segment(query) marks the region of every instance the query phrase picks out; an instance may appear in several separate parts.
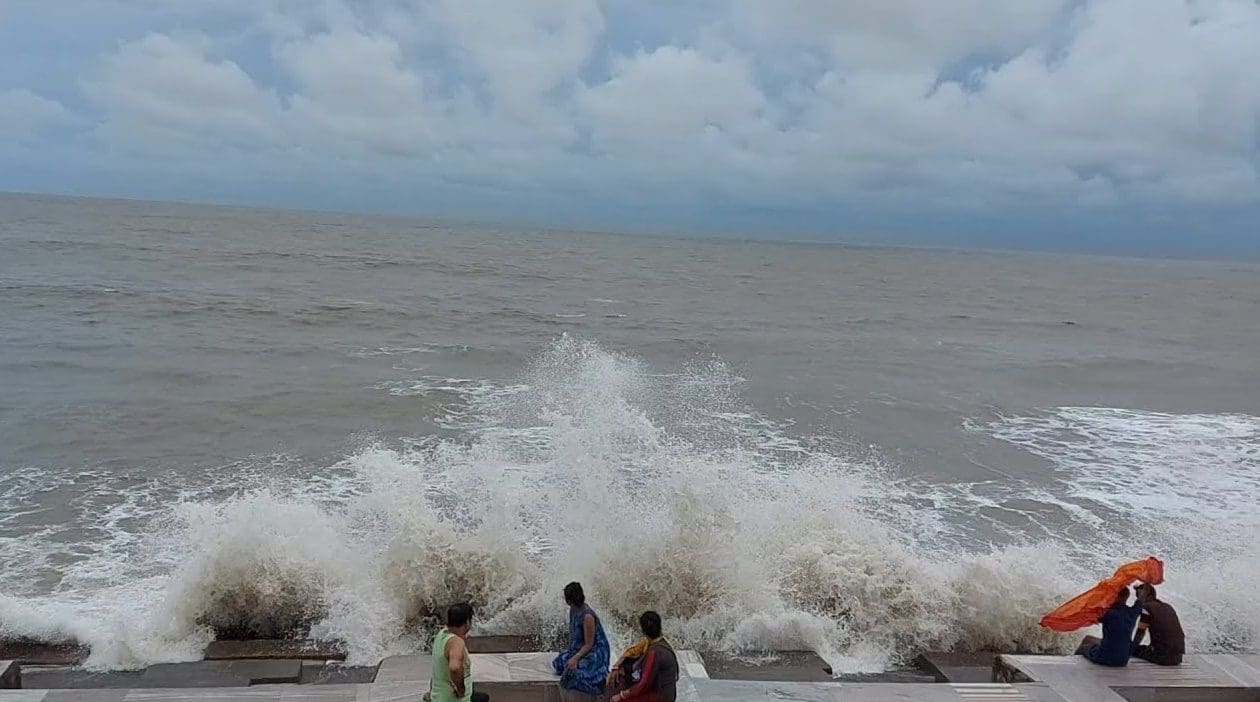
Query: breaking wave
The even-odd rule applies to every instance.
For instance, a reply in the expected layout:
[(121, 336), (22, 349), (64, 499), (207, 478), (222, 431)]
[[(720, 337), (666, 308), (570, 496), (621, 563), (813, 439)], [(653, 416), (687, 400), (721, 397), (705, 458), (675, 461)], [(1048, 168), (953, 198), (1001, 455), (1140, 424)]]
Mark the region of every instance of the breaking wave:
[[(143, 522), (143, 534), (95, 565), (109, 572), (87, 587), (55, 586), (50, 594), (0, 597), (0, 635), (90, 643), (92, 668), (123, 668), (196, 657), (213, 635), (270, 636), (306, 635), (343, 642), (352, 663), (370, 663), (390, 653), (421, 648), (436, 612), (454, 600), (469, 598), (479, 610), (477, 626), (482, 633), (518, 633), (555, 641), (563, 622), (562, 585), (580, 579), (618, 640), (629, 639), (629, 623), (646, 607), (663, 612), (671, 636), (684, 647), (735, 652), (812, 648), (841, 672), (878, 672), (926, 649), (1063, 651), (1073, 642), (1038, 628), (1035, 617), (1102, 574), (1072, 546), (1048, 541), (962, 550), (942, 538), (944, 516), (924, 509), (921, 488), (893, 478), (877, 461), (853, 459), (802, 440), (743, 405), (738, 376), (716, 360), (663, 374), (593, 343), (563, 337), (510, 385), (461, 380), (441, 387), (468, 390), (460, 408), (443, 407), (443, 427), (458, 430), (459, 439), (428, 438), (398, 446), (371, 446), (310, 477), (240, 481), (229, 496), (188, 495)], [(1251, 640), (1257, 616), (1198, 623), (1198, 640), (1224, 647)], [(1206, 576), (1198, 594), (1202, 612), (1233, 602), (1230, 585)], [(1022, 442), (1036, 426), (1015, 422), (990, 428), (1007, 441)], [(1240, 578), (1254, 575), (1254, 555), (1236, 562)]]
[[(1086, 554), (1157, 553), (1167, 561), (1169, 578), (1160, 595), (1176, 604), (1187, 627), (1188, 643), (1192, 650), (1252, 651), (1260, 640), (1260, 604), (1250, 586), (1260, 574), (1260, 510), (1256, 510), (1256, 496), (1260, 494), (1260, 417), (1238, 414), (1181, 414), (1098, 407), (1061, 407), (1038, 416), (1006, 418), (986, 428), (990, 433), (1049, 461), (1056, 473), (1054, 502), (1070, 511), (1090, 536), (1073, 543), (1077, 561), (1088, 562)], [(1094, 558), (1094, 570), (1105, 573), (1104, 562)]]

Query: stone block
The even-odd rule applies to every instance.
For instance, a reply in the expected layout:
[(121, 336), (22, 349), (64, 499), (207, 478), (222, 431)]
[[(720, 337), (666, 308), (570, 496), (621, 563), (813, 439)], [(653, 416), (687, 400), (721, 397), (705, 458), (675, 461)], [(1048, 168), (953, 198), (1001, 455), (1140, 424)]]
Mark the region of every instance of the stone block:
[(1201, 687), (1195, 688), (1158, 688), (1154, 687), (1136, 688), (1122, 688), (1114, 688), (1115, 692), (1128, 702), (1260, 702), (1260, 690), (1244, 688)]
[(4, 689), (0, 689), (0, 702), (41, 702), (48, 692), (47, 690), (36, 690), (18, 689), (14, 690)]
[(296, 683), (300, 681), (302, 661), (282, 659), (278, 660), (238, 660), (206, 661), (155, 665), (145, 669), (137, 683), (136, 687), (153, 688), (247, 687), (253, 685), (262, 685), (284, 683)]
[(996, 682), (1015, 683), (1024, 683), (1033, 682), (1033, 680), (1026, 672), (1015, 665), (1011, 662), (1006, 660), (1006, 656), (998, 656), (993, 663), (992, 672), (992, 680)]
[[(513, 678), (506, 654), (472, 654), (472, 679), (474, 683), (491, 682), (521, 682)], [(548, 674), (547, 681), (555, 680), (554, 675)]]
[(356, 702), (358, 691), (358, 685), (349, 684), (347, 685), (329, 685), (309, 686), (301, 685), (295, 686), (287, 685), (280, 688), (280, 702)]
[(422, 697), (429, 687), (426, 680), (423, 685), (408, 682), (402, 683), (375, 683), (355, 686), (357, 687), (356, 702), (421, 702)]
[(150, 666), (144, 670), (136, 684), (136, 688), (159, 688), (164, 689), (208, 687), (247, 687), (249, 682), (230, 672), (226, 661), (200, 662), (160, 664)]
[[(728, 702), (768, 702), (772, 700), (791, 700), (795, 702), (837, 702), (835, 684), (825, 684), (805, 682), (730, 680), (721, 680), (711, 679), (694, 681), (694, 690), (703, 702), (717, 701)], [(860, 696), (847, 698), (860, 701)]]
[(78, 667), (60, 666), (32, 666), (24, 669), (22, 685), (26, 688), (37, 689), (121, 689), (139, 686), (143, 671), (88, 671)]
[(993, 652), (971, 653), (941, 652), (928, 652), (920, 655), (915, 662), (918, 669), (934, 677), (936, 682), (971, 683), (980, 683), (993, 682), (994, 666), (998, 654)]
[(0, 689), (20, 689), (22, 686), (22, 678), (21, 667), (18, 661), (12, 660), (0, 660)]
[(511, 680), (516, 681), (558, 681), (558, 677), (552, 670), (551, 662), (555, 654), (549, 653), (512, 653), (504, 654), (510, 672)]
[(373, 681), (377, 672), (376, 667), (347, 666), (336, 663), (327, 663), (319, 661), (304, 661), (301, 670), (299, 683), (305, 685), (336, 685), (369, 683)]
[(234, 687), (191, 689), (172, 689), (166, 688), (129, 690), (122, 702), (280, 702), (280, 690), (275, 686), (264, 686), (262, 687)]
[(63, 689), (59, 690), (49, 690), (48, 694), (44, 697), (43, 702), (121, 702), (130, 691), (126, 689)]
[[(549, 664), (551, 653), (476, 654), (472, 656), (472, 673), (474, 682), (512, 682), (553, 681), (557, 678), (550, 671)], [(395, 656), (384, 659), (378, 667), (374, 682), (381, 683), (422, 683), (427, 690), (432, 664), (431, 656), (427, 654)], [(533, 665), (518, 665), (516, 670), (519, 674), (529, 676), (523, 679), (513, 676), (512, 658), (518, 661), (534, 661)], [(542, 661), (546, 665), (545, 672), (535, 672), (540, 669), (536, 661)]]
[(701, 657), (709, 678), (729, 680), (801, 682), (825, 682), (833, 680), (830, 666), (814, 652), (804, 651), (781, 651), (769, 654), (766, 658), (752, 661), (745, 660), (723, 653), (701, 652)]
[(541, 644), (536, 637), (504, 635), (497, 636), (473, 636), (466, 639), (466, 644), (470, 653), (498, 653), (535, 652), (540, 650)]
[[(936, 677), (918, 670), (895, 669), (877, 673), (842, 674), (833, 679), (837, 682), (856, 683), (901, 684), (933, 684), (937, 683)], [(987, 679), (982, 682), (989, 682)]]
[(1169, 667), (1158, 666), (1134, 659), (1125, 668), (1109, 668), (1097, 666), (1078, 656), (1044, 656), (1002, 655), (996, 669), (1005, 679), (1021, 677), (1045, 683), (1068, 702), (1092, 702), (1127, 699), (1143, 702), (1164, 702), (1168, 700), (1200, 700), (1205, 701), (1260, 700), (1260, 671), (1256, 671), (1246, 659), (1227, 654), (1186, 656), (1181, 666)]
[(238, 660), (228, 662), (228, 671), (247, 681), (249, 685), (261, 685), (299, 682), (301, 673), (302, 661), (294, 659), (266, 659), (262, 660)]
[(79, 665), (87, 658), (90, 652), (88, 648), (74, 643), (46, 643), (23, 640), (14, 640), (0, 639), (0, 660), (12, 660), (25, 665)]
[(1196, 656), (1192, 662), (1207, 670), (1218, 671), (1233, 680), (1247, 687), (1254, 688), (1260, 688), (1260, 656), (1244, 654), (1215, 654), (1217, 655)]
[(383, 659), (378, 667), (374, 682), (391, 684), (400, 683), (424, 683), (423, 687), (427, 689), (432, 666), (431, 656), (427, 654), (394, 656)]
[(315, 660), (345, 660), (345, 653), (334, 644), (309, 640), (256, 639), (252, 640), (213, 640), (207, 647), (203, 655), (206, 660), (248, 659), (292, 659)]

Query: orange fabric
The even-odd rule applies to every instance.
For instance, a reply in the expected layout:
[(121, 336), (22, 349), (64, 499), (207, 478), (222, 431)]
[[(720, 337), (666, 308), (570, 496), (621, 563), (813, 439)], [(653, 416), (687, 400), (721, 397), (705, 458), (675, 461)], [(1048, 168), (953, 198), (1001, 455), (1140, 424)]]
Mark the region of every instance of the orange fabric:
[(1144, 560), (1128, 563), (1117, 569), (1114, 575), (1101, 581), (1097, 585), (1075, 597), (1043, 617), (1040, 622), (1043, 627), (1062, 632), (1069, 632), (1097, 623), (1102, 615), (1115, 600), (1121, 589), (1137, 580), (1157, 586), (1163, 582), (1163, 562), (1154, 557), (1149, 557)]

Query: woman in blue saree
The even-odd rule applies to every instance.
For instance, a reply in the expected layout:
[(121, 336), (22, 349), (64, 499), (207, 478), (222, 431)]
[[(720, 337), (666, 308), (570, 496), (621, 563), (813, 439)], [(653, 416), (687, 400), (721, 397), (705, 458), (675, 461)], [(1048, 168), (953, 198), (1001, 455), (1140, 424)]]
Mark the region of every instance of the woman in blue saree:
[(560, 684), (561, 690), (570, 690), (595, 697), (603, 694), (605, 681), (608, 674), (610, 657), (609, 643), (601, 623), (593, 609), (586, 604), (584, 592), (580, 584), (573, 581), (564, 588), (564, 597), (569, 609), (569, 647), (553, 660), (553, 669), (561, 677)]

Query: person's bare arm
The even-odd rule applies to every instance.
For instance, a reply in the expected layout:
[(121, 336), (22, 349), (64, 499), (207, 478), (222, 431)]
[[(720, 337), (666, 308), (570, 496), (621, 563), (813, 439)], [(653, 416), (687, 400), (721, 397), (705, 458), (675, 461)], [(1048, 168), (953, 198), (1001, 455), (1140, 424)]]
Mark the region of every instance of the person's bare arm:
[(1142, 644), (1147, 634), (1149, 626), (1149, 614), (1143, 614), (1139, 619), (1133, 643), (1135, 649)]
[(630, 659), (642, 656), (650, 643), (648, 639), (644, 638), (626, 649), (612, 666), (607, 681), (609, 685), (614, 687), (620, 684), (623, 673), (623, 664)]
[(629, 689), (612, 697), (610, 702), (627, 702), (645, 696), (648, 690), (652, 688), (657, 674), (654, 650), (649, 649), (645, 656), (641, 677), (638, 683)]
[(571, 670), (576, 670), (581, 659), (585, 657), (593, 648), (595, 644), (595, 619), (593, 614), (587, 614), (583, 620), (583, 627), (584, 641), (583, 645), (570, 659), (566, 666)]
[(463, 640), (457, 636), (453, 636), (446, 643), (446, 649), (448, 664), (448, 670), (453, 690), (457, 698), (461, 698), (465, 695), (464, 682), (464, 672), (466, 664), (466, 647)]

